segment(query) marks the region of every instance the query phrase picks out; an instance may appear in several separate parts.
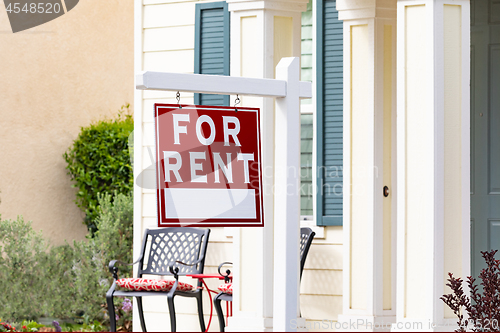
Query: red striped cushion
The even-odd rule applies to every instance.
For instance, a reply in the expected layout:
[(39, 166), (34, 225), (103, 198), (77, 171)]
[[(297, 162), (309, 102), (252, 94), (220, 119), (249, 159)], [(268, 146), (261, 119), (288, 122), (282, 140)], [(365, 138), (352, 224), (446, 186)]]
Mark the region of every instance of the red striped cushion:
[[(171, 290), (175, 282), (174, 280), (146, 279), (142, 278), (123, 278), (116, 281), (116, 284), (120, 287), (127, 290), (134, 291), (167, 291)], [(179, 281), (176, 291), (190, 291), (194, 289), (192, 285)]]
[(232, 283), (223, 284), (218, 287), (219, 291), (223, 292), (227, 294), (232, 295), (233, 291), (232, 287)]

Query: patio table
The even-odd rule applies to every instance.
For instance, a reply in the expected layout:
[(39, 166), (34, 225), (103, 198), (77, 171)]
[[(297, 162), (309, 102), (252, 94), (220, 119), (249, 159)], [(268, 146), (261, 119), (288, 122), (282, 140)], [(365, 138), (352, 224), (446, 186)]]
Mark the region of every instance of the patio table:
[[(219, 274), (187, 274), (186, 276), (190, 277), (194, 279), (197, 279), (202, 282), (203, 285), (207, 291), (209, 296), (211, 309), (210, 310), (210, 318), (207, 326), (205, 332), (209, 332), (208, 331), (210, 327), (213, 314), (213, 303), (211, 293), (219, 294), (218, 293), (220, 292), (216, 290), (211, 290), (207, 285), (204, 279), (213, 279), (215, 278), (220, 280), (224, 280), (224, 276), (222, 276)], [(232, 302), (230, 306), (228, 301), (226, 304), (226, 314), (227, 318), (232, 315)], [(232, 274), (227, 277), (232, 281)]]

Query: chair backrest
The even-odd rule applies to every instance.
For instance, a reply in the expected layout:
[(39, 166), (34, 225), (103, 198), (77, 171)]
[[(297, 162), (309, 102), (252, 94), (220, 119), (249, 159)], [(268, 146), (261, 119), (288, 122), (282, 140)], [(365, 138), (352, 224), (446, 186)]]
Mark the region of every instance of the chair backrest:
[(301, 278), (305, 263), (310, 247), (315, 235), (315, 231), (314, 233), (311, 228), (304, 227), (300, 229), (300, 278)]
[(150, 230), (146, 229), (141, 252), (138, 273), (138, 277), (142, 277), (143, 274), (166, 275), (172, 275), (168, 268), (170, 263), (177, 261), (181, 261), (187, 264), (192, 264), (200, 259), (198, 264), (192, 266), (188, 266), (180, 264), (175, 264), (179, 269), (178, 275), (197, 274), (203, 273), (206, 253), (210, 229), (201, 229), (186, 227), (173, 227)]

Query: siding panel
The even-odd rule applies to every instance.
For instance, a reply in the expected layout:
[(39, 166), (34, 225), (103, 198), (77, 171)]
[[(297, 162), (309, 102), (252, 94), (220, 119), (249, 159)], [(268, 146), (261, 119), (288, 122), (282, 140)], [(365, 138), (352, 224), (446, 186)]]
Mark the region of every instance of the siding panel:
[(149, 29), (144, 29), (144, 46), (143, 48), (145, 52), (149, 52), (164, 51), (193, 49), (194, 41), (194, 26), (184, 26), (180, 27), (172, 27)]
[(342, 282), (342, 276), (343, 274), (341, 270), (336, 271), (328, 270), (305, 270), (302, 277), (301, 288), (301, 295), (318, 295), (341, 296), (343, 287)]
[(321, 296), (301, 295), (300, 300), (302, 316), (308, 320), (316, 320), (320, 321), (325, 320), (332, 320), (337, 321), (338, 315), (342, 313), (342, 296)]
[(144, 15), (143, 28), (152, 28), (172, 26), (179, 26), (194, 25), (195, 16), (191, 14), (195, 12), (195, 2), (187, 2), (183, 3), (166, 4), (152, 5), (144, 6)]
[(144, 70), (147, 71), (176, 72), (185, 73), (192, 73), (193, 69), (193, 52), (188, 50), (184, 51), (155, 52), (144, 53)]

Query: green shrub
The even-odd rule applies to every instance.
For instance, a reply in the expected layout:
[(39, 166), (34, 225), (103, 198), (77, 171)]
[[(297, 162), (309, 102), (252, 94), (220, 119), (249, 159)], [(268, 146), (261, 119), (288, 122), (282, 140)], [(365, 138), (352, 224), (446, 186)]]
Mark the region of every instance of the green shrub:
[[(49, 254), (49, 260), (40, 273), (45, 277), (45, 284), (43, 289), (48, 305), (44, 315), (49, 317), (62, 318), (72, 318), (76, 315), (75, 306), (78, 301), (78, 295), (75, 286), (75, 282), (76, 276), (73, 268), (75, 261), (79, 255), (74, 248), (67, 244), (61, 246), (51, 247)], [(30, 292), (38, 292), (34, 290)]]
[[(124, 195), (115, 193), (114, 197), (108, 194), (105, 194), (99, 197), (101, 212), (97, 220), (98, 229), (97, 233), (96, 242), (99, 251), (103, 256), (105, 267), (103, 267), (109, 278), (108, 269), (108, 265), (111, 260), (116, 259), (129, 263), (133, 262), (132, 261), (133, 233), (133, 194)], [(121, 267), (122, 274), (132, 274), (132, 266)]]
[(67, 164), (68, 173), (74, 182), (73, 187), (78, 188), (75, 202), (86, 214), (84, 222), (93, 234), (97, 229), (95, 220), (98, 216), (98, 194), (111, 193), (115, 192), (122, 193), (129, 193), (133, 186), (133, 175), (128, 146), (128, 138), (134, 127), (133, 119), (129, 111), (129, 104), (122, 107), (116, 119), (99, 121), (87, 127), (82, 127), (80, 134), (63, 156)]
[[(80, 304), (75, 310), (83, 313), (93, 319), (102, 320), (105, 312), (101, 306), (105, 302), (104, 295), (111, 285), (112, 277), (108, 270), (108, 264), (113, 259), (118, 259), (128, 263), (132, 263), (133, 227), (133, 194), (124, 195), (115, 193), (114, 201), (109, 193), (99, 197), (101, 212), (96, 220), (98, 230), (94, 238), (84, 241), (74, 243), (74, 251), (80, 255), (75, 256), (74, 264), (76, 296)], [(124, 276), (131, 275), (131, 266), (128, 270), (124, 270)]]
[(17, 220), (8, 220), (0, 221), (0, 305), (0, 318), (13, 320), (28, 319), (34, 319), (43, 314), (47, 307), (47, 303), (44, 298), (44, 293), (36, 292), (38, 290), (43, 290), (44, 284), (44, 277), (40, 274), (49, 261), (46, 251), (47, 245), (41, 234), (34, 232), (30, 222), (25, 223), (22, 217), (18, 217)]
[[(125, 194), (115, 193), (114, 197), (108, 194), (100, 195), (98, 199), (101, 209), (96, 221), (99, 230), (94, 237), (81, 241), (74, 241), (73, 246), (67, 245), (48, 248), (47, 243), (40, 233), (35, 232), (31, 226), (31, 222), (26, 222), (20, 217), (16, 220), (0, 221), (0, 285), (0, 318), (8, 322), (27, 320), (35, 320), (42, 316), (61, 318), (80, 318), (81, 323), (92, 323), (96, 320), (102, 322), (106, 319), (107, 309), (101, 305), (106, 303), (105, 294), (111, 284), (112, 278), (106, 267), (111, 259), (119, 259), (126, 262), (132, 262), (133, 193)], [(124, 271), (124, 277), (131, 274), (131, 267), (128, 272)]]

